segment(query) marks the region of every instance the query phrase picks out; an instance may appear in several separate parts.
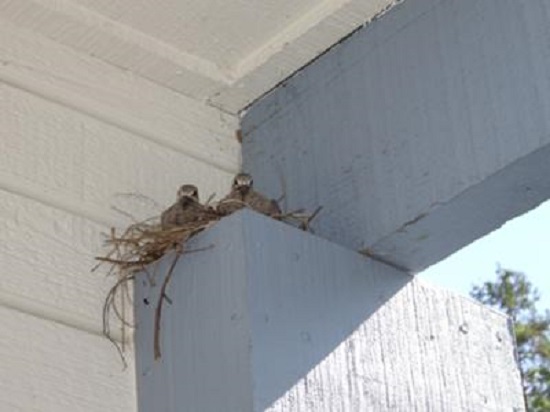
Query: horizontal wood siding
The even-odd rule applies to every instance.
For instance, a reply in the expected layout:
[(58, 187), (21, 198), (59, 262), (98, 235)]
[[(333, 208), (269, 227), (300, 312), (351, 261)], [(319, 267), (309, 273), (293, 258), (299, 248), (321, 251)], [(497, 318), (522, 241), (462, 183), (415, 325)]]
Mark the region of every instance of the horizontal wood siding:
[[(173, 201), (177, 187), (186, 181), (197, 184), (205, 197), (215, 192), (220, 195), (227, 190), (233, 173), (239, 168), (239, 145), (235, 138), (236, 118), (91, 57), (81, 55), (36, 34), (18, 28), (6, 21), (0, 23), (0, 316), (3, 320), (0, 335), (0, 361), (3, 371), (0, 381), (0, 411), (131, 411), (136, 409), (132, 352), (130, 368), (124, 371), (114, 347), (101, 336), (101, 309), (105, 295), (114, 280), (101, 273), (89, 273), (96, 255), (101, 252), (102, 234), (112, 226), (123, 227), (129, 220), (111, 208), (117, 206), (141, 218), (149, 217)], [(141, 194), (153, 200), (143, 200), (123, 193)]]

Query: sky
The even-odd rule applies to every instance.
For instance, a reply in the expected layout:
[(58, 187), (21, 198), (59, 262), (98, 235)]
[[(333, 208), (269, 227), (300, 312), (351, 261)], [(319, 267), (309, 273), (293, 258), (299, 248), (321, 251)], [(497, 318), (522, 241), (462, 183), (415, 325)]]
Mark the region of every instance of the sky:
[(442, 261), (428, 268), (419, 274), (423, 280), (468, 296), (472, 284), (481, 284), (486, 281), (496, 279), (495, 271), (498, 263), (504, 269), (519, 271), (525, 273), (531, 282), (540, 291), (541, 299), (538, 309), (550, 309), (550, 200), (535, 209), (523, 215), (510, 220), (500, 228), (465, 247)]

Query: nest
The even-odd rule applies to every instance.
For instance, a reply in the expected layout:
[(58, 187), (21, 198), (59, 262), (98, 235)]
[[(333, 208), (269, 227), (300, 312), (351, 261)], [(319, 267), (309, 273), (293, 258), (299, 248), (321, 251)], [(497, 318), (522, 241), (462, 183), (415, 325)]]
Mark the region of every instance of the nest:
[[(189, 239), (211, 226), (228, 214), (217, 213), (215, 208), (208, 207), (208, 212), (192, 221), (185, 224), (167, 229), (160, 226), (158, 218), (152, 218), (132, 224), (119, 234), (113, 227), (104, 243), (108, 251), (104, 256), (95, 257), (100, 262), (91, 270), (94, 271), (102, 265), (109, 265), (108, 274), (116, 276), (116, 281), (107, 294), (103, 307), (103, 333), (110, 342), (114, 344), (125, 366), (124, 354), (127, 329), (135, 327), (126, 319), (126, 302), (132, 302), (129, 284), (139, 276), (147, 276), (150, 284), (154, 283), (147, 270), (149, 265), (155, 262), (168, 253), (175, 252), (174, 257), (164, 277), (155, 309), (154, 323), (154, 358), (158, 360), (161, 356), (160, 341), (160, 328), (163, 304), (165, 300), (172, 303), (165, 292), (177, 262), (182, 255), (202, 250), (186, 250), (186, 244)], [(303, 230), (310, 231), (310, 223), (322, 208), (318, 208), (314, 213), (309, 214), (299, 210), (270, 217), (298, 227)], [(112, 314), (119, 323), (122, 336), (120, 345), (111, 329)]]

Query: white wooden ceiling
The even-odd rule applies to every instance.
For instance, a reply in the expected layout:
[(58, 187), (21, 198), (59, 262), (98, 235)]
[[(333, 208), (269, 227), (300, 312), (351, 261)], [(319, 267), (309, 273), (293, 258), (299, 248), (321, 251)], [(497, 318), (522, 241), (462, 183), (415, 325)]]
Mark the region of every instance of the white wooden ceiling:
[(40, 33), (61, 43), (141, 75), (153, 81), (233, 113), (238, 111), (349, 33), (398, 1), (392, 0), (112, 0), (0, 0), (0, 17)]

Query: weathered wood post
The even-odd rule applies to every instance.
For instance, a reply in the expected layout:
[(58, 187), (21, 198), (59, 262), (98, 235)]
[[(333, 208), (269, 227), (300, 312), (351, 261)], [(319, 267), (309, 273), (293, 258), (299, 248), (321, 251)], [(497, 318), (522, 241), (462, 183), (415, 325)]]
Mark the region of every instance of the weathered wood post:
[[(136, 298), (138, 326), (136, 334), (138, 397), (140, 411), (369, 411), (401, 410), (414, 411), (439, 410), (521, 410), (522, 398), (513, 350), (513, 338), (506, 317), (469, 300), (425, 285), (404, 273), (325, 240), (246, 210), (226, 218), (191, 242), (191, 249), (213, 247), (204, 251), (182, 256), (167, 291), (172, 304), (166, 304), (162, 316), (161, 336), (162, 358), (156, 362), (153, 355), (154, 313), (162, 276), (154, 288), (145, 280), (138, 283)], [(155, 272), (161, 276), (173, 260), (168, 255)]]

